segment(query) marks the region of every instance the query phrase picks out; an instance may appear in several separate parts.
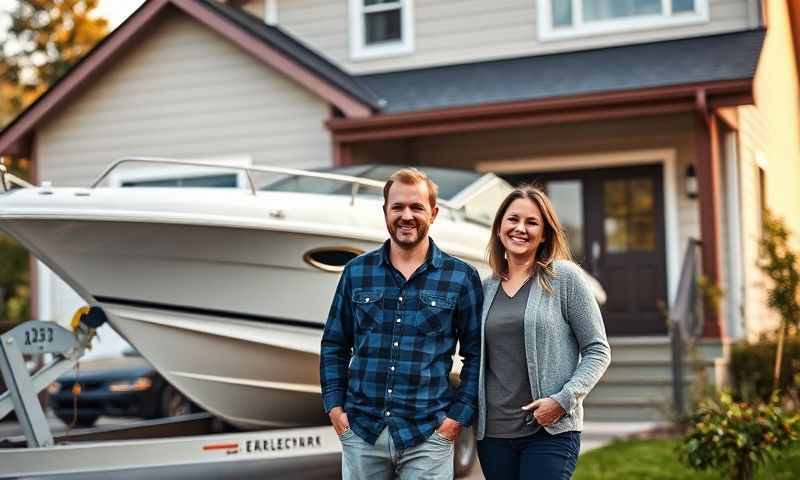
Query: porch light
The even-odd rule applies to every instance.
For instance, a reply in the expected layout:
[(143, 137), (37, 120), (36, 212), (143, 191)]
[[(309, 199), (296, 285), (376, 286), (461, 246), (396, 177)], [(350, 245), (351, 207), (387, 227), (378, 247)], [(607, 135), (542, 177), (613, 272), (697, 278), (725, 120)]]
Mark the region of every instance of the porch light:
[(688, 198), (693, 200), (698, 197), (698, 186), (696, 174), (694, 166), (690, 164), (686, 169), (685, 176), (685, 192)]

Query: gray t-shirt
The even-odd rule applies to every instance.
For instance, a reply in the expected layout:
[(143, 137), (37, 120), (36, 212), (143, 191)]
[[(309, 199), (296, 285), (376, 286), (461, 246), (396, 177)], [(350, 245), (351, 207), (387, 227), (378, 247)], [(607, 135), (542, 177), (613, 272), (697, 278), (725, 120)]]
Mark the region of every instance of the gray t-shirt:
[(486, 344), (486, 367), (485, 380), (487, 405), (485, 437), (506, 438), (520, 438), (536, 433), (540, 427), (528, 425), (524, 422), (525, 412), (520, 407), (533, 401), (528, 373), (524, 341), (524, 315), (531, 285), (534, 280), (530, 279), (513, 297), (509, 297), (502, 287), (498, 289), (487, 315), (485, 328)]

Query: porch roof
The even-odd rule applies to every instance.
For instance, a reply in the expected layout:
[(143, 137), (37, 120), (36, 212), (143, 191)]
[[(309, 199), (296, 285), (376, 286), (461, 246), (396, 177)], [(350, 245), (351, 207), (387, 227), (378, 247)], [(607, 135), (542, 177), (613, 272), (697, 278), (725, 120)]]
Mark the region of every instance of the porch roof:
[(380, 113), (407, 113), (449, 108), (595, 94), (724, 81), (753, 79), (766, 33), (763, 28), (716, 35), (596, 49), (436, 67), (358, 76), (359, 80), (385, 100)]

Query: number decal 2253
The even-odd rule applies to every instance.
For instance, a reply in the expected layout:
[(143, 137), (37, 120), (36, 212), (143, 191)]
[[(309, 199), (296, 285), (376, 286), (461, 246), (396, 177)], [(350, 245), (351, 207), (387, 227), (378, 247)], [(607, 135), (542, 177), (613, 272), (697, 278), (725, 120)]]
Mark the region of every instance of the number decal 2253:
[(54, 331), (52, 327), (41, 327), (37, 328), (33, 328), (25, 331), (25, 345), (52, 343), (54, 340)]

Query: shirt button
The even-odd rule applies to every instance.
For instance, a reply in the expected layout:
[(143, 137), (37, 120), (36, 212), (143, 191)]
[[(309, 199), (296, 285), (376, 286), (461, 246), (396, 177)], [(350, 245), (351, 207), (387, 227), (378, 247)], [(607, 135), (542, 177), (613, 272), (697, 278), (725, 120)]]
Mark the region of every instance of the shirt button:
[(391, 394), (393, 390), (390, 388), (386, 391)]
[(402, 304), (403, 299), (402, 295), (400, 298), (399, 296), (399, 302), (401, 302)]
[(397, 347), (399, 346), (399, 342), (394, 342), (394, 346)]
[(396, 323), (401, 323), (401, 319), (399, 318), (397, 318), (396, 321)]
[(391, 413), (390, 411), (386, 411), (385, 415), (388, 416), (392, 415), (391, 414)]
[(434, 301), (432, 301), (431, 304), (431, 306), (436, 306), (436, 302)]
[(391, 371), (395, 371), (395, 366), (391, 366), (390, 369)]

